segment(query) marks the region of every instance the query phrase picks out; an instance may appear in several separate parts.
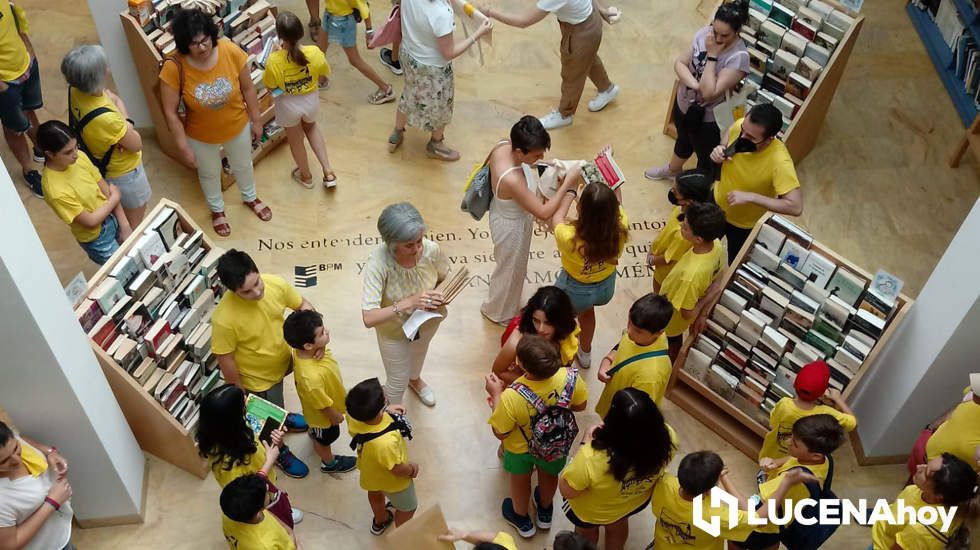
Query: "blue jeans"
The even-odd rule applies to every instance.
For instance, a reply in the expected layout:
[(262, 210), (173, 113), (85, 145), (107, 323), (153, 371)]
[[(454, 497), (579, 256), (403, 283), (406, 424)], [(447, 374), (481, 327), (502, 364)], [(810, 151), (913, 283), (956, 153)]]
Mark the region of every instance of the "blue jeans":
[(328, 43), (340, 44), (341, 48), (349, 48), (356, 46), (357, 23), (353, 14), (342, 16), (335, 16), (326, 11), (322, 20), (322, 26), (328, 37)]
[(120, 247), (116, 240), (118, 229), (118, 223), (113, 214), (110, 214), (102, 223), (101, 230), (98, 237), (92, 241), (79, 243), (83, 250), (85, 250), (89, 258), (94, 262), (101, 265), (107, 262), (115, 251)]
[(615, 271), (605, 279), (596, 283), (583, 283), (569, 276), (563, 268), (557, 278), (555, 285), (567, 293), (577, 314), (593, 307), (607, 304), (612, 299), (615, 289), (615, 284), (617, 275)]

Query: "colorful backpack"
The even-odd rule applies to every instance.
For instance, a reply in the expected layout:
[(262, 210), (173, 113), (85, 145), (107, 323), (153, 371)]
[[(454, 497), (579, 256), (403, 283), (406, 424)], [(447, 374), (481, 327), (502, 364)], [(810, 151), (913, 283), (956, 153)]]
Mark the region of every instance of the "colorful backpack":
[(531, 420), (531, 437), (524, 435), (528, 442), (529, 453), (534, 457), (548, 462), (567, 457), (579, 430), (573, 413), (570, 408), (570, 401), (575, 388), (577, 369), (568, 368), (565, 386), (556, 404), (550, 406), (526, 385), (517, 381), (509, 385), (537, 410), (538, 414)]

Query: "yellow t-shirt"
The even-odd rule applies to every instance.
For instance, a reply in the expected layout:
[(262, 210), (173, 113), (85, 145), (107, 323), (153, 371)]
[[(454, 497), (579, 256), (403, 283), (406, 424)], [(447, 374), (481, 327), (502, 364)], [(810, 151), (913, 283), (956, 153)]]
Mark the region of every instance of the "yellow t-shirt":
[[(503, 441), (503, 449), (514, 454), (524, 454), (528, 452), (528, 439), (531, 435), (531, 419), (538, 414), (535, 408), (512, 387), (507, 387), (501, 395), (498, 405), (489, 418), (488, 423), (497, 433), (510, 435)], [(565, 386), (567, 375), (567, 368), (561, 367), (552, 377), (545, 380), (530, 380), (524, 375), (515, 380), (524, 384), (546, 402), (549, 406), (557, 403), (559, 397)], [(588, 396), (587, 386), (581, 378), (576, 374), (576, 382), (569, 406), (576, 406), (586, 403)]]
[(664, 332), (669, 337), (678, 336), (684, 333), (694, 319), (684, 319), (681, 313), (682, 309), (692, 310), (705, 294), (715, 277), (726, 266), (726, 250), (719, 240), (715, 240), (711, 251), (700, 255), (690, 250), (680, 259), (663, 282), (659, 293), (668, 298), (674, 308), (673, 314)]
[[(671, 372), (671, 363), (669, 357), (665, 355), (638, 360), (627, 365), (615, 372), (609, 381), (605, 384), (595, 410), (603, 419), (610, 408), (612, 397), (620, 390), (626, 388), (635, 388), (647, 393), (654, 402), (659, 406), (666, 389)], [(667, 350), (666, 336), (662, 333), (650, 346), (639, 346), (629, 338), (625, 331), (620, 340), (612, 363), (614, 367), (623, 361), (643, 353), (654, 351)]]
[[(398, 430), (393, 430), (364, 444), (357, 452), (357, 466), (360, 472), (360, 486), (367, 491), (381, 491), (393, 493), (406, 489), (411, 484), (412, 478), (394, 475), (390, 470), (396, 465), (409, 462), (406, 442)], [(362, 433), (370, 433), (382, 431), (394, 421), (386, 412), (379, 424), (373, 426), (347, 416), (349, 434), (353, 437)]]
[(516, 543), (513, 537), (506, 533), (502, 532), (498, 532), (492, 542), (492, 543), (497, 544), (503, 547), (507, 550), (518, 550)]
[(671, 212), (663, 229), (650, 244), (651, 254), (663, 256), (667, 264), (655, 266), (654, 277), (657, 282), (662, 284), (664, 280), (682, 256), (692, 248), (692, 243), (681, 236), (681, 225), (678, 218), (681, 212), (681, 207), (676, 205)]
[(30, 55), (20, 34), (28, 34), (27, 20), (21, 7), (11, 5), (9, 0), (0, 0), (0, 81), (14, 81), (23, 75), (29, 68), (31, 61)]
[[(575, 226), (569, 223), (562, 223), (555, 227), (554, 232), (557, 248), (560, 253), (562, 266), (569, 276), (581, 283), (596, 283), (604, 280), (615, 272), (616, 266), (624, 248), (626, 239), (620, 242), (617, 253), (616, 258), (603, 261), (593, 264), (587, 262), (583, 255), (581, 247), (582, 243), (577, 240)], [(628, 230), (628, 218), (621, 205), (619, 211), (620, 224), (623, 228)]]
[(278, 50), (271, 53), (267, 61), (265, 70), (263, 74), (263, 83), (270, 89), (278, 88), (291, 95), (301, 95), (316, 92), (318, 87), (318, 81), (320, 77), (329, 75), (331, 71), (324, 54), (317, 46), (308, 45), (300, 47), (308, 62), (305, 66), (294, 62), (289, 56), (287, 50)]
[[(906, 550), (942, 550), (948, 542), (948, 537), (957, 531), (962, 522), (961, 517), (958, 513), (952, 521), (948, 531), (941, 531), (942, 524), (940, 520), (932, 524), (921, 524), (907, 525), (903, 523), (894, 524), (884, 521), (877, 521), (872, 526), (872, 540), (874, 550), (891, 550), (894, 544), (898, 544), (902, 548)], [(900, 492), (896, 499), (904, 500), (903, 504), (917, 509), (928, 504), (922, 500), (922, 491), (916, 485), (909, 485)], [(897, 503), (892, 503), (890, 507), (892, 511), (892, 515), (904, 522), (905, 516), (898, 513)]]
[(80, 152), (76, 162), (63, 171), (59, 171), (46, 167), (42, 170), (42, 188), (45, 202), (50, 206), (57, 216), (70, 226), (71, 232), (78, 242), (86, 243), (95, 240), (101, 232), (101, 223), (91, 229), (74, 220), (83, 212), (93, 212), (106, 202), (107, 198), (98, 185), (102, 178), (98, 170), (84, 154)]
[[(218, 61), (210, 71), (202, 71), (194, 68), (178, 53), (175, 58), (183, 65), (184, 81), (182, 94), (187, 110), (185, 129), (187, 136), (205, 143), (218, 144), (228, 142), (242, 131), (249, 120), (239, 80), (239, 76), (247, 61), (247, 56), (241, 48), (226, 38), (219, 38), (217, 46)], [(168, 62), (163, 64), (158, 78), (180, 94), (180, 74), (176, 64)]]
[[(728, 205), (727, 194), (732, 191), (741, 191), (752, 192), (765, 196), (775, 198), (786, 194), (800, 186), (793, 160), (783, 142), (775, 138), (763, 151), (754, 153), (740, 153), (722, 164), (720, 180), (714, 186), (714, 200), (725, 212), (727, 221), (740, 228), (751, 229), (767, 210), (754, 204)], [(739, 119), (730, 129), (727, 143), (732, 143), (740, 136), (743, 119)]]
[(728, 515), (728, 506), (712, 507), (705, 506), (702, 516), (706, 521), (713, 517), (721, 517), (719, 538), (712, 537), (693, 524), (694, 512), (693, 502), (683, 499), (680, 495), (680, 485), (677, 476), (667, 473), (656, 483), (651, 501), (653, 514), (656, 519), (654, 541), (656, 550), (724, 550), (725, 540), (744, 541), (755, 528), (748, 523), (748, 516), (745, 510), (737, 510), (737, 521), (735, 527), (730, 527), (727, 521)]
[(770, 415), (770, 425), (772, 429), (765, 436), (759, 457), (780, 458), (788, 454), (787, 447), (794, 423), (798, 420), (805, 417), (820, 414), (827, 414), (833, 416), (845, 431), (852, 431), (857, 426), (857, 419), (852, 415), (844, 413), (830, 406), (819, 404), (812, 409), (806, 410), (799, 408), (795, 403), (793, 398), (785, 397), (777, 402)]
[[(802, 465), (796, 458), (790, 457), (782, 466), (767, 473), (767, 480), (759, 485), (759, 494), (763, 500), (767, 500), (778, 488), (782, 480), (782, 474), (794, 467), (802, 466), (810, 470), (819, 480), (821, 486), (826, 478), (829, 467), (829, 460), (825, 459), (823, 463)], [(790, 501), (794, 503), (806, 498), (810, 498), (809, 488), (801, 483), (793, 486), (787, 492), (784, 502)], [(756, 526), (756, 530), (764, 532), (778, 532), (778, 525), (770, 523), (764, 526)]]
[[(124, 137), (130, 125), (118, 111), (115, 105), (105, 94), (94, 96), (71, 88), (69, 94), (70, 101), (69, 108), (76, 120), (81, 120), (86, 114), (100, 107), (105, 107), (111, 110), (92, 119), (83, 129), (82, 140), (96, 158), (101, 158)], [(141, 151), (129, 151), (117, 147), (112, 153), (106, 173), (106, 178), (117, 178), (135, 169), (141, 161)]]
[(265, 510), (263, 519), (257, 524), (253, 524), (234, 521), (222, 514), (222, 527), (225, 538), (231, 550), (295, 550), (296, 546), (285, 526), (272, 514)]
[(579, 335), (581, 331), (580, 327), (576, 323), (576, 325), (572, 333), (571, 333), (559, 342), (559, 348), (562, 365), (569, 365), (575, 357), (576, 354), (579, 348)]
[(283, 337), (283, 315), (285, 309), (297, 310), (302, 303), (302, 298), (296, 290), (280, 277), (268, 274), (260, 274), (265, 286), (264, 297), (257, 301), (244, 300), (230, 290), (224, 293), (212, 316), (212, 352), (217, 355), (232, 353), (238, 367), (242, 385), (249, 391), (261, 392), (280, 382), (285, 375), (290, 362), (290, 349)]
[(21, 437), (17, 436), (20, 446), (20, 459), (31, 476), (36, 478), (45, 472), (48, 468), (47, 458), (42, 452), (22, 439)]
[(950, 416), (936, 431), (928, 440), (926, 446), (926, 454), (929, 459), (939, 456), (944, 452), (949, 452), (971, 465), (976, 469), (980, 469), (975, 458), (975, 451), (980, 442), (980, 406), (971, 400), (959, 404), (953, 411)]
[(329, 349), (324, 349), (324, 356), (320, 359), (302, 358), (293, 350), (293, 364), (296, 389), (302, 405), (303, 414), (309, 426), (319, 428), (328, 428), (333, 425), (322, 409), (332, 407), (342, 414), (346, 413), (345, 402), (346, 392), (337, 361), (333, 358)]
[(361, 14), (362, 20), (366, 20), (370, 15), (369, 8), (366, 1), (361, 0), (325, 0), (324, 5), (325, 11), (334, 16), (340, 17), (350, 15), (356, 7)]
[[(209, 466), (216, 481), (219, 485), (222, 488), (235, 479), (244, 475), (256, 473), (261, 469), (266, 459), (266, 454), (265, 449), (260, 441), (256, 440), (257, 451), (248, 458), (248, 462), (244, 464), (235, 464), (229, 469), (225, 469), (225, 462), (219, 462), (217, 457), (213, 456), (208, 460)], [(271, 469), (267, 476), (270, 482), (276, 483), (276, 474), (275, 469)]]

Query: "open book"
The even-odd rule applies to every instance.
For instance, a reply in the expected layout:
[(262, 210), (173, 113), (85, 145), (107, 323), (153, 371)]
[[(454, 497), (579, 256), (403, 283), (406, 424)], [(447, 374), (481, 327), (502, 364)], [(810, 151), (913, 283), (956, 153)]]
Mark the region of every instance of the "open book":
[(246, 399), (246, 405), (245, 418), (246, 422), (257, 436), (259, 440), (271, 444), (271, 432), (282, 427), (286, 419), (287, 411), (272, 403), (264, 399), (253, 394), (249, 394)]
[[(465, 266), (456, 271), (451, 273), (437, 286), (435, 290), (443, 295), (443, 304), (447, 305), (453, 301), (466, 286), (470, 280), (469, 271)], [(414, 340), (417, 336), (418, 331), (424, 323), (432, 319), (444, 317), (440, 313), (423, 309), (416, 309), (402, 325), (403, 332), (409, 340)]]
[(625, 182), (625, 176), (613, 158), (611, 151), (602, 151), (593, 161), (586, 164), (583, 170), (586, 180), (592, 183), (603, 183), (611, 189), (615, 190)]

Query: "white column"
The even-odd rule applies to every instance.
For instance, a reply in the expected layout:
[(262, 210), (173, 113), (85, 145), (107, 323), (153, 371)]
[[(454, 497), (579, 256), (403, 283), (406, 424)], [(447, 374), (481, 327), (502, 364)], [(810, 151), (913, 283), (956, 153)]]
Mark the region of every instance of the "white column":
[(980, 371), (980, 302), (980, 201), (977, 201), (933, 271), (909, 313), (852, 395), (852, 406), (859, 420), (858, 431), (866, 456), (889, 456), (907, 454), (921, 429), (959, 399), (963, 388), (969, 384), (968, 373)]
[(69, 477), (74, 493), (72, 506), (81, 521), (138, 522), (142, 504), (145, 459), (112, 393), (24, 207), (6, 170), (0, 171), (0, 244), (0, 403), (23, 433), (39, 441), (56, 446), (69, 462)]
[(95, 23), (100, 42), (104, 48), (109, 59), (117, 93), (124, 101), (130, 116), (139, 128), (151, 127), (152, 123), (140, 82), (119, 16), (120, 12), (127, 8), (127, 3), (123, 0), (88, 0), (89, 9)]

